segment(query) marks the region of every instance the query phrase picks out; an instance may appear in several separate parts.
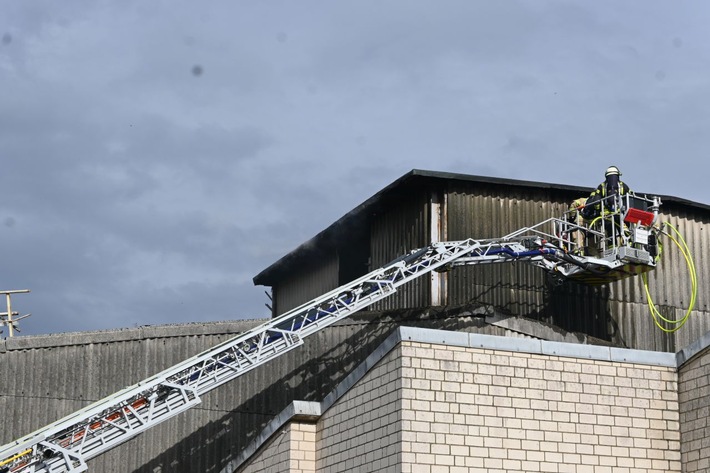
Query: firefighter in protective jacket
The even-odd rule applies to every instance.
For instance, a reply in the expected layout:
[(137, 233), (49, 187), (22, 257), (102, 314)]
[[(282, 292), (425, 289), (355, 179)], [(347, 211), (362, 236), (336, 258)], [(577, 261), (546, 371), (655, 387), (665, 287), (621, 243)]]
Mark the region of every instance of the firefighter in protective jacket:
[[(590, 195), (587, 199), (582, 212), (582, 216), (586, 219), (591, 220), (601, 215), (601, 201), (612, 195), (625, 195), (629, 193), (630, 189), (625, 183), (620, 180), (621, 173), (617, 166), (609, 166), (605, 173), (605, 181), (600, 184)], [(607, 211), (614, 211), (614, 199), (608, 199), (604, 201), (604, 206)]]

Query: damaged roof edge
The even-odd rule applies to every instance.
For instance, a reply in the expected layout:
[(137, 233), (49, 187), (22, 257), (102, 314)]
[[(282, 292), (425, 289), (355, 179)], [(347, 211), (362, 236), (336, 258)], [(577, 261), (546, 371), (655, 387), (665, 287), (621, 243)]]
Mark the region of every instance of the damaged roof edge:
[[(309, 250), (321, 247), (323, 243), (337, 236), (337, 230), (344, 227), (347, 222), (353, 221), (373, 210), (378, 203), (387, 195), (417, 178), (421, 178), (434, 180), (475, 182), (483, 184), (493, 184), (521, 188), (548, 189), (584, 193), (590, 193), (593, 189), (589, 187), (492, 177), (415, 169), (414, 168), (382, 189), (310, 239), (299, 246), (257, 274), (253, 279), (254, 285), (272, 286), (274, 281), (278, 274), (301, 257)], [(660, 197), (664, 201), (693, 206), (705, 210), (710, 210), (710, 206), (671, 196), (654, 194)]]

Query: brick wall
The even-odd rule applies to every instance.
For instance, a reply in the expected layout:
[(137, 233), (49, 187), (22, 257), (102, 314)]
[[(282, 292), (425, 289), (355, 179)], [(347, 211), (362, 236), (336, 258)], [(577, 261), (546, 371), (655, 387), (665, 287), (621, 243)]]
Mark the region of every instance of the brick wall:
[(279, 432), (272, 437), (269, 441), (251, 460), (240, 472), (245, 473), (315, 473), (315, 449), (316, 427), (314, 423), (294, 421), (288, 424)]
[(501, 472), (648, 473), (681, 471), (677, 377), (674, 368), (439, 345), (414, 342), (402, 342), (402, 446), (403, 454), (402, 473), (454, 473), (470, 471)]
[(401, 447), (401, 359), (398, 355), (400, 350), (397, 346), (329, 409), (324, 413), (318, 423), (316, 463), (316, 470), (320, 473), (351, 472), (398, 472)]
[(707, 419), (710, 415), (710, 349), (706, 349), (692, 358), (680, 368), (679, 377), (680, 416), (681, 424), (681, 455), (685, 473), (710, 472), (710, 423)]
[[(523, 472), (587, 473), (681, 473), (708, 470), (708, 380), (709, 352), (686, 363), (682, 387), (688, 394), (681, 409), (676, 358), (670, 354), (532, 340), (417, 329), (400, 330), (321, 403), (315, 433), (315, 471), (322, 473), (382, 471), (396, 473), (514, 473)], [(681, 458), (681, 412), (698, 420), (688, 432), (696, 438)], [(270, 440), (273, 458), (280, 454), (273, 436)], [(686, 469), (681, 459), (692, 458), (694, 470)], [(265, 461), (263, 452), (258, 459), (249, 459), (252, 466)]]

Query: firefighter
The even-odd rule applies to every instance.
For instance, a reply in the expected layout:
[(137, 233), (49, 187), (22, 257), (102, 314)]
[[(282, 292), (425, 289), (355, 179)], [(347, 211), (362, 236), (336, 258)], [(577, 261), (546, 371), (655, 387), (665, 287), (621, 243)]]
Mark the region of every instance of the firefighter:
[(613, 199), (606, 199), (614, 195), (625, 195), (630, 193), (630, 189), (625, 183), (620, 180), (621, 173), (617, 166), (609, 166), (605, 173), (605, 181), (600, 184), (590, 195), (587, 199), (581, 215), (587, 220), (591, 220), (601, 215), (601, 203), (603, 199), (605, 210), (610, 212), (614, 210), (615, 203)]
[[(627, 184), (620, 180), (621, 173), (617, 166), (610, 166), (606, 169), (605, 176), (605, 181), (600, 184), (590, 195), (585, 202), (584, 207), (581, 213), (583, 218), (593, 223), (601, 217), (603, 221), (602, 228), (608, 240), (620, 236), (620, 232), (626, 229), (618, 228), (619, 223), (615, 224), (609, 216), (616, 210), (616, 200), (614, 196), (623, 196), (631, 192)], [(604, 211), (602, 215), (602, 207)]]
[(578, 227), (584, 227), (588, 222), (584, 219), (582, 215), (587, 197), (581, 197), (574, 200), (570, 205), (565, 215), (567, 222), (576, 226), (568, 234), (570, 242), (570, 250), (573, 254), (582, 255), (586, 254), (586, 245), (587, 247), (585, 231)]

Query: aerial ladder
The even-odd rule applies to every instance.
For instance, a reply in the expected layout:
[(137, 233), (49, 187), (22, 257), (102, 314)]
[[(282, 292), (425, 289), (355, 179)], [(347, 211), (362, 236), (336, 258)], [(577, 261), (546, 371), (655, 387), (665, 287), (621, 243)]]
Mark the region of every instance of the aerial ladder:
[(395, 293), (399, 287), (432, 271), (445, 271), (458, 266), (518, 262), (527, 262), (548, 272), (555, 281), (573, 280), (599, 284), (650, 271), (656, 267), (659, 199), (630, 195), (613, 197), (614, 201), (602, 202), (601, 216), (591, 222), (582, 223), (576, 217), (577, 208), (559, 218), (551, 218), (531, 227), (526, 227), (497, 239), (436, 242), (397, 258), (384, 266), (285, 313), (258, 327), (237, 336), (149, 378), (141, 381), (0, 448), (0, 473), (50, 473), (86, 471), (88, 461), (166, 420), (199, 404), (202, 395), (303, 344), (306, 337)]

